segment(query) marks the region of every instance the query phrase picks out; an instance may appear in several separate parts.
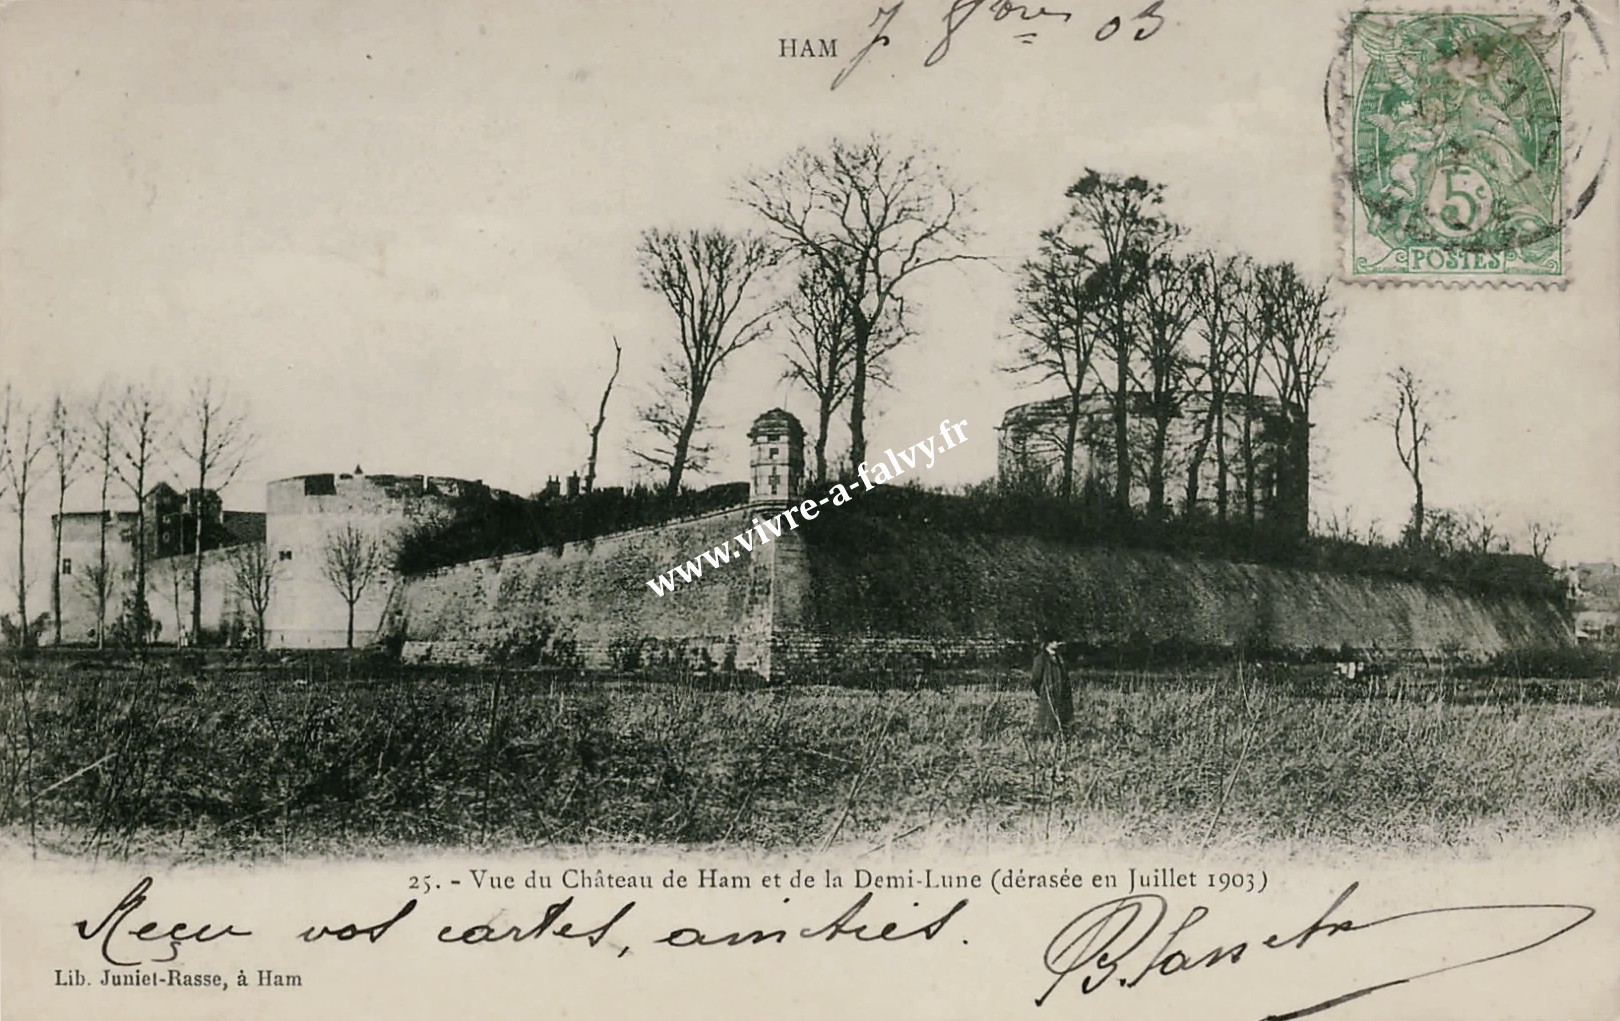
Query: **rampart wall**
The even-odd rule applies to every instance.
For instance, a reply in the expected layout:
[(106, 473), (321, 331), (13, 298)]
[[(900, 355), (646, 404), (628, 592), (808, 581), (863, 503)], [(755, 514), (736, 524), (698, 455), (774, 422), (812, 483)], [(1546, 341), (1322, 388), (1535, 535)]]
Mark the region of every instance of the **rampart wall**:
[(1024, 537), (950, 538), (922, 534), (860, 551), (806, 541), (804, 532), (791, 532), (662, 596), (653, 595), (646, 580), (747, 528), (758, 508), (741, 508), (531, 554), (480, 561), (408, 578), (396, 587), (379, 634), (393, 637), (412, 660), (576, 664), (595, 669), (632, 669), (676, 662), (730, 666), (785, 680), (837, 672), (1018, 660), (1031, 649), (1037, 629), (1050, 624), (1070, 641), (1100, 648), (1169, 644), (1184, 648), (1248, 648), (1276, 653), (1350, 650), (1374, 658), (1484, 658), (1505, 650), (1572, 645), (1569, 617), (1553, 600), (1511, 595), (1475, 595), (1444, 586), (1214, 560), (1181, 560), (1166, 554), (1083, 547)]

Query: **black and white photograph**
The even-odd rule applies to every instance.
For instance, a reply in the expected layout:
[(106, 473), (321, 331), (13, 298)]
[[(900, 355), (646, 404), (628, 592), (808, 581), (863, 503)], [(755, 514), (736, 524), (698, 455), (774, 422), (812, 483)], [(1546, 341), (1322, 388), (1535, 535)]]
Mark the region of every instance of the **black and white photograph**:
[(449, 1017), (894, 1018), (1608, 1019), (1620, 1006), (1620, 213), (1614, 173), (1619, 15), (1614, 0), (1441, 5), (927, 0), (577, 5), (290, 0), (21, 0), (0, 7), (0, 1019)]

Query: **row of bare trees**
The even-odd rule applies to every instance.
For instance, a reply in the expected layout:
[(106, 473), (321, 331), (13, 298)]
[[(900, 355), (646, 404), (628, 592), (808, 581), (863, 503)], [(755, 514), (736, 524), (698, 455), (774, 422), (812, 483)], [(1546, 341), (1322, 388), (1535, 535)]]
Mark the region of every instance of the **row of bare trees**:
[(965, 259), (967, 195), (926, 150), (902, 152), (877, 137), (855, 141), (835, 140), (820, 151), (802, 147), (777, 167), (751, 175), (736, 185), (733, 198), (757, 218), (757, 230), (647, 230), (637, 248), (642, 285), (665, 301), (676, 322), (653, 401), (639, 411), (651, 439), (633, 451), (640, 461), (664, 474), (666, 492), (674, 495), (689, 472), (702, 470), (711, 450), (700, 438), (706, 402), (727, 362), (738, 352), (777, 330), (787, 336), (785, 376), (802, 385), (817, 402), (814, 475), (825, 479), (829, 470), (827, 440), (834, 416), (847, 407), (851, 464), (866, 460), (870, 391), (887, 379), (886, 356), (910, 335), (905, 290), (914, 276), (940, 264)]
[[(1257, 472), (1256, 430), (1262, 401), (1272, 401), (1290, 436), (1300, 437), (1290, 454), (1306, 462), (1288, 464), (1277, 475), (1279, 487), (1306, 485), (1312, 398), (1323, 384), (1334, 349), (1341, 310), (1331, 302), (1327, 281), (1307, 279), (1292, 264), (1260, 264), (1247, 257), (1187, 249), (1185, 230), (1163, 213), (1164, 187), (1139, 177), (1125, 177), (1089, 170), (1065, 192), (1070, 206), (1064, 220), (1041, 233), (1037, 253), (1020, 267), (1014, 325), (1018, 347), (1011, 368), (1036, 382), (1062, 385), (1065, 411), (1057, 488), (1061, 496), (1075, 495), (1077, 435), (1086, 409), (1103, 400), (1112, 423), (1113, 497), (1120, 510), (1130, 512), (1136, 469), (1131, 424), (1138, 417), (1149, 424), (1145, 460), (1146, 513), (1156, 519), (1168, 515), (1171, 427), (1190, 413), (1197, 415), (1186, 459), (1185, 512), (1199, 507), (1204, 464), (1214, 458), (1215, 516), (1225, 522), (1231, 509), (1230, 479), (1239, 479), (1244, 515), (1255, 520)], [(1276, 494), (1301, 525), (1307, 512), (1305, 491)], [(1229, 421), (1234, 418), (1237, 450), (1229, 450)]]
[[(98, 641), (105, 641), (115, 584), (108, 558), (106, 527), (113, 499), (122, 492), (134, 505), (134, 592), (126, 625), (138, 637), (148, 633), (149, 615), (145, 600), (151, 555), (146, 496), (161, 474), (182, 476), (200, 503), (204, 492), (223, 490), (237, 476), (257, 442), (239, 402), (211, 377), (196, 379), (177, 402), (149, 384), (106, 384), (90, 396), (56, 395), (38, 406), (27, 403), (8, 385), (0, 402), (0, 496), (6, 499), (16, 522), (15, 602), (21, 643), (35, 644), (45, 621), (50, 620), (53, 645), (62, 643), (62, 528), (53, 529), (53, 561), (49, 614), (30, 620), (28, 558), (31, 502), (44, 482), (60, 523), (70, 489), (82, 479), (96, 488), (101, 526), (97, 561), (85, 571), (96, 608)], [(190, 578), (192, 633), (200, 633), (203, 556), (207, 515), (194, 514)]]
[[(925, 150), (901, 151), (882, 138), (872, 138), (795, 151), (779, 166), (745, 177), (733, 197), (757, 218), (758, 230), (647, 230), (637, 248), (642, 285), (665, 302), (675, 321), (654, 400), (639, 412), (650, 439), (633, 453), (663, 474), (665, 490), (674, 494), (690, 472), (702, 470), (711, 451), (700, 439), (707, 400), (732, 356), (774, 332), (784, 336), (785, 371), (816, 403), (812, 470), (818, 479), (829, 474), (828, 436), (836, 416), (847, 411), (850, 464), (865, 461), (871, 390), (888, 380), (888, 355), (911, 336), (916, 303), (906, 300), (910, 282), (933, 267), (969, 258), (968, 195)], [(1069, 411), (1059, 487), (1065, 497), (1075, 491), (1074, 450), (1082, 411), (1097, 396), (1110, 406), (1115, 450), (1130, 451), (1132, 419), (1144, 415), (1151, 427), (1145, 463), (1146, 512), (1163, 517), (1169, 505), (1170, 433), (1196, 392), (1204, 396), (1187, 475), (1187, 506), (1197, 506), (1205, 460), (1216, 461), (1216, 515), (1225, 520), (1232, 502), (1228, 479), (1241, 479), (1244, 513), (1254, 519), (1257, 478), (1256, 397), (1272, 398), (1300, 435), (1308, 435), (1312, 397), (1325, 380), (1340, 316), (1324, 281), (1307, 280), (1290, 264), (1260, 265), (1246, 258), (1184, 250), (1185, 231), (1162, 213), (1163, 188), (1140, 178), (1088, 172), (1068, 190), (1069, 215), (1040, 236), (1038, 254), (1019, 268), (1017, 371), (1064, 386)], [(1131, 508), (1135, 458), (1114, 458), (1113, 494), (1123, 510)], [(1280, 482), (1309, 478), (1308, 443), (1293, 453), (1306, 461), (1278, 474)], [(1305, 519), (1306, 493), (1278, 494)], [(1226, 421), (1238, 417), (1236, 450), (1229, 450)]]

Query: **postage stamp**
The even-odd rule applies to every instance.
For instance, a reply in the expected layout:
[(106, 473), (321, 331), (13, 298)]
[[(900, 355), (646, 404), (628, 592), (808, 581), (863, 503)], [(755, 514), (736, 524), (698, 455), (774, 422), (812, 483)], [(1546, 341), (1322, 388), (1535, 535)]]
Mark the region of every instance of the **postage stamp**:
[(1351, 280), (1457, 280), (1556, 281), (1565, 273), (1563, 75), (1562, 24), (1534, 15), (1363, 12), (1350, 23), (1343, 138), (1348, 165), (1347, 274)]

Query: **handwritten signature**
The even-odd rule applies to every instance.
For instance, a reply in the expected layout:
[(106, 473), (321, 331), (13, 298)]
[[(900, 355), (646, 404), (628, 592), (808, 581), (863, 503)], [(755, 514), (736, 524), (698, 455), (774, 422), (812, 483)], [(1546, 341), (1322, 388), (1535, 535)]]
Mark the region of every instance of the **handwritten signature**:
[[(1021, 27), (1036, 23), (1068, 25), (1076, 16), (1073, 11), (1048, 9), (1045, 5), (1037, 7), (1011, 0), (953, 0), (943, 19), (944, 33), (924, 58), (923, 67), (931, 68), (943, 61), (950, 52), (954, 38), (981, 9), (986, 9), (991, 21), (1001, 22), (1011, 18)], [(868, 27), (874, 30), (870, 39), (835, 76), (830, 88), (837, 89), (865, 60), (875, 47), (891, 45), (890, 29), (907, 1), (897, 0), (892, 6), (879, 6)], [(1144, 41), (1159, 33), (1167, 20), (1159, 13), (1166, 0), (1152, 0), (1130, 21), (1137, 26), (1130, 35), (1136, 42)], [(1125, 22), (1116, 14), (1094, 31), (1094, 39), (1104, 43), (1120, 32)], [(1014, 36), (1022, 43), (1032, 43), (1039, 33), (1027, 28)]]
[[(1066, 922), (1049, 940), (1041, 960), (1052, 980), (1034, 1002), (1039, 1008), (1071, 980), (1086, 997), (1110, 988), (1130, 991), (1152, 979), (1173, 977), (1193, 970), (1238, 966), (1268, 951), (1301, 950), (1325, 940), (1365, 932), (1419, 918), (1445, 918), (1467, 923), (1491, 912), (1547, 915), (1544, 934), (1465, 960), (1376, 981), (1301, 1007), (1272, 1015), (1264, 1021), (1293, 1021), (1396, 986), (1523, 953), (1567, 934), (1594, 917), (1595, 908), (1574, 904), (1483, 904), (1404, 911), (1364, 922), (1338, 917), (1360, 885), (1352, 882), (1317, 918), (1292, 935), (1192, 945), (1212, 912), (1198, 904), (1172, 925), (1169, 901), (1159, 894), (1139, 893), (1099, 903)], [(142, 921), (137, 912), (153, 912), (148, 903), (154, 880), (144, 876), (96, 924), (84, 919), (73, 924), (81, 940), (97, 942), (103, 960), (117, 968), (176, 961), (183, 946), (254, 935), (232, 923)], [(604, 920), (577, 920), (581, 909), (571, 897), (546, 907), (534, 924), (443, 926), (437, 933), (438, 943), (470, 946), (547, 938), (613, 947), (622, 958), (630, 948), (608, 939), (637, 906), (627, 901)], [(868, 891), (828, 921), (791, 930), (799, 941), (873, 943), (936, 938), (969, 907), (966, 897), (927, 921), (876, 920), (873, 894)], [(729, 932), (679, 924), (651, 943), (665, 947), (736, 947), (789, 942), (787, 927)], [(369, 925), (312, 926), (297, 935), (301, 941), (377, 942), (418, 907), (413, 897), (388, 918)]]
[(1269, 1016), (1265, 1021), (1287, 1021), (1315, 1014), (1388, 988), (1519, 954), (1557, 939), (1588, 921), (1596, 913), (1592, 907), (1569, 904), (1512, 904), (1457, 906), (1403, 912), (1364, 922), (1332, 919), (1360, 886), (1353, 882), (1316, 920), (1286, 939), (1273, 933), (1257, 943), (1245, 940), (1198, 950), (1184, 949), (1182, 939), (1209, 916), (1209, 908), (1197, 904), (1157, 944), (1158, 949), (1147, 955), (1140, 953), (1164, 924), (1170, 905), (1158, 894), (1136, 894), (1097, 904), (1065, 924), (1052, 938), (1043, 955), (1044, 968), (1056, 977), (1034, 1003), (1041, 1007), (1062, 984), (1077, 974), (1082, 995), (1092, 995), (1108, 988), (1133, 989), (1152, 977), (1171, 977), (1192, 970), (1240, 964), (1257, 950), (1301, 950), (1315, 937), (1354, 933), (1421, 917), (1452, 916), (1462, 921), (1490, 912), (1543, 912), (1553, 914), (1561, 927), (1530, 942), (1514, 945), (1483, 956), (1374, 983), (1295, 1009)]

